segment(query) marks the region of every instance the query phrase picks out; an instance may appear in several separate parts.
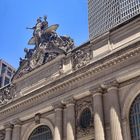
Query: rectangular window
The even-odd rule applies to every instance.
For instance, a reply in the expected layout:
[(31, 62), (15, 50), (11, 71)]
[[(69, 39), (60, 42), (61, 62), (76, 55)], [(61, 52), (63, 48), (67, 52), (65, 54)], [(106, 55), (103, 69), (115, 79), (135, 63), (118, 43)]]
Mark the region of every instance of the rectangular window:
[(5, 78), (4, 85), (8, 85), (10, 83), (10, 79), (6, 77)]
[(7, 66), (4, 64), (2, 64), (1, 74), (5, 73), (6, 69)]
[(0, 76), (0, 87), (2, 87), (2, 84), (3, 78), (4, 77)]
[(7, 73), (7, 74), (10, 78), (12, 76), (12, 72), (8, 70)]

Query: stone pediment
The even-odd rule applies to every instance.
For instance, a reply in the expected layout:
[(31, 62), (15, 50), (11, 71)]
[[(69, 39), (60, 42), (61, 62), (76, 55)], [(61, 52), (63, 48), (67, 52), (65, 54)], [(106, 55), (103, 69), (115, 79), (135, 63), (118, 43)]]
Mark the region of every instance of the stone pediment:
[(65, 55), (69, 52), (74, 48), (74, 40), (67, 36), (61, 36), (56, 33), (56, 31), (59, 26), (58, 24), (48, 26), (48, 23), (45, 18), (43, 22), (41, 19), (37, 19), (37, 21), (36, 25), (32, 28), (27, 28), (29, 29), (33, 29), (33, 35), (29, 41), (28, 43), (29, 45), (33, 45), (35, 46), (31, 49), (24, 48), (25, 53), (25, 57), (24, 58), (20, 58), (20, 65), (16, 73), (13, 78), (13, 80), (15, 80), (30, 72), (44, 64), (49, 62), (53, 60), (59, 56), (60, 55)]

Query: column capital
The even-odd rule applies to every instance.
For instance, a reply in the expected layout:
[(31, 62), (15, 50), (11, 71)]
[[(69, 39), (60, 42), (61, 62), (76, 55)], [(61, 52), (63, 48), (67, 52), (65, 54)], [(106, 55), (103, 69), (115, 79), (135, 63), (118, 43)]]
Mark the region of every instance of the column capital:
[(61, 101), (63, 105), (68, 106), (66, 107), (73, 105), (71, 106), (75, 105), (75, 99), (72, 97), (68, 98), (67, 98)]
[(60, 101), (58, 102), (53, 103), (53, 105), (52, 105), (55, 111), (60, 110), (62, 110), (64, 106)]
[(94, 96), (93, 97), (96, 95), (102, 95), (103, 91), (103, 87), (102, 89), (101, 85), (97, 85), (93, 87), (90, 89), (90, 93)]
[(12, 120), (12, 123), (15, 127), (17, 125), (21, 125), (22, 123), (22, 122), (19, 118), (15, 118), (17, 119)]
[(103, 88), (108, 91), (111, 89), (117, 89), (119, 86), (119, 84), (117, 80), (113, 79), (106, 81), (103, 83)]
[(13, 128), (13, 124), (9, 122), (8, 122), (4, 124), (4, 127), (6, 130), (11, 129)]

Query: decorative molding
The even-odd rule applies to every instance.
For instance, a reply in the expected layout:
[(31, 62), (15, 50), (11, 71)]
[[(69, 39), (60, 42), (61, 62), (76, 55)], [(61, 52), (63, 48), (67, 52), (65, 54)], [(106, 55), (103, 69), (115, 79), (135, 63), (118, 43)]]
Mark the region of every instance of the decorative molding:
[(90, 62), (91, 58), (91, 56), (89, 52), (85, 52), (85, 50), (80, 49), (78, 50), (74, 52), (73, 52), (72, 56), (72, 60), (73, 64), (72, 62), (73, 66), (73, 69), (76, 70), (86, 65)]
[(104, 82), (103, 84), (103, 88), (107, 90), (109, 90), (113, 88), (118, 88), (119, 86), (119, 84), (117, 80), (115, 79), (111, 79), (109, 80)]
[[(95, 63), (92, 63), (86, 67), (87, 70), (85, 72), (85, 68), (77, 70), (76, 72), (77, 74), (77, 76), (72, 76), (76, 74), (74, 72), (69, 75), (68, 76), (69, 80), (63, 80), (67, 78), (67, 76), (63, 77), (59, 79), (55, 80), (55, 87), (53, 82), (49, 84), (44, 85), (42, 88), (35, 91), (34, 92), (34, 96), (30, 96), (30, 98), (28, 97), (29, 98), (25, 100), (25, 96), (23, 96), (24, 100), (22, 100), (22, 97), (16, 100), (15, 99), (16, 103), (19, 99), (21, 101), (15, 105), (14, 102), (12, 102), (4, 106), (1, 107), (0, 115), (0, 119), (4, 118), (8, 116), (16, 113), (16, 112), (21, 109), (19, 108), (22, 107), (24, 111), (25, 110), (31, 106), (36, 103), (37, 104), (42, 100), (46, 99), (50, 99), (47, 97), (49, 96), (53, 97), (53, 94), (55, 97), (57, 92), (58, 93), (63, 90), (65, 91), (68, 87), (71, 87), (75, 85), (75, 84), (87, 79), (88, 79), (100, 72), (101, 72), (106, 69), (110, 68), (110, 67), (118, 64), (123, 63), (127, 60), (132, 58), (136, 56), (139, 56), (140, 52), (140, 47), (138, 46), (136, 46), (140, 44), (137, 43), (137, 45), (133, 46), (130, 46), (124, 50), (117, 52), (113, 56), (114, 57), (113, 59), (111, 55), (111, 59), (110, 61), (108, 56), (106, 60), (107, 61), (100, 60), (94, 64)], [(69, 77), (71, 76), (72, 78), (70, 79)], [(81, 71), (84, 70), (84, 72)], [(31, 95), (33, 95), (32, 93)], [(6, 106), (8, 105), (8, 107)], [(11, 105), (12, 104), (14, 105)]]
[(41, 115), (42, 114), (39, 113), (35, 114), (34, 118), (35, 124), (40, 124), (40, 121)]
[(92, 94), (91, 93), (89, 90), (75, 95), (72, 97), (76, 100), (79, 100)]
[(29, 138), (29, 137), (33, 131), (34, 130), (38, 127), (42, 125), (47, 125), (51, 130), (53, 136), (54, 134), (54, 125), (50, 119), (46, 118), (41, 118), (40, 120), (40, 124), (36, 124), (33, 122), (29, 123), (28, 126), (27, 125), (25, 130), (23, 130), (24, 132), (22, 136), (21, 135), (21, 140), (28, 140)]
[(70, 98), (67, 98), (61, 101), (61, 103), (67, 107), (71, 105), (75, 105), (76, 100), (72, 97), (68, 97)]
[(22, 121), (18, 118), (17, 118), (13, 120), (12, 119), (12, 123), (14, 126), (19, 125), (19, 126), (22, 125)]
[(8, 85), (0, 89), (0, 106), (1, 106), (10, 102), (16, 97), (15, 92), (16, 92), (16, 88), (15, 85), (11, 84)]
[(9, 122), (8, 122), (4, 124), (4, 128), (7, 130), (8, 128), (8, 130), (13, 128), (13, 124)]
[[(93, 112), (92, 103), (92, 99), (89, 95), (89, 97), (86, 97), (77, 101), (76, 104), (76, 126), (77, 138), (81, 138), (85, 136), (90, 135), (94, 133), (93, 120)], [(85, 108), (89, 108), (91, 112), (92, 117), (90, 121), (90, 126), (87, 128), (86, 129), (82, 128), (81, 128), (80, 124), (80, 120), (81, 114), (82, 113), (84, 109), (87, 109)]]
[(56, 102), (52, 104), (52, 105), (54, 109), (55, 110), (59, 109), (63, 109), (64, 105), (64, 103), (63, 105), (60, 101), (56, 101)]
[(98, 93), (98, 94), (101, 93), (102, 95), (103, 91), (103, 87), (102, 89), (101, 85), (98, 85), (94, 86), (94, 87), (90, 89), (90, 92), (93, 96)]

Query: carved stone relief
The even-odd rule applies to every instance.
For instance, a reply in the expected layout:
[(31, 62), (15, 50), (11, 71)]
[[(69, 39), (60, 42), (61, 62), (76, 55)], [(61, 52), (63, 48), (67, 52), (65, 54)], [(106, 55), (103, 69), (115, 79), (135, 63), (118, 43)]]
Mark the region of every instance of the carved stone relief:
[(6, 104), (7, 103), (11, 101), (16, 95), (15, 94), (15, 86), (13, 85), (9, 85), (1, 89), (0, 90), (0, 105)]
[[(15, 76), (14, 75), (14, 79), (20, 78), (20, 77), (38, 67), (54, 59), (59, 55), (64, 54), (66, 55), (69, 52), (74, 48), (74, 40), (68, 36), (57, 35), (59, 34), (55, 33), (59, 26), (58, 24), (53, 24), (55, 25), (48, 26), (48, 23), (46, 20), (42, 21), (40, 18), (38, 24), (38, 19), (35, 26), (31, 28), (26, 28), (33, 30), (33, 35), (28, 42), (28, 45), (34, 45), (34, 48), (30, 49), (24, 48), (25, 56), (24, 58), (20, 58), (20, 66)], [(43, 24), (46, 23), (47, 23), (47, 24)]]
[[(77, 138), (81, 138), (88, 135), (93, 135), (94, 133), (93, 118), (93, 114), (92, 103), (92, 99), (91, 97), (88, 97), (81, 99), (76, 102), (76, 126)], [(90, 123), (90, 125), (88, 127), (84, 128), (82, 128), (80, 123), (81, 115), (84, 109), (85, 111), (86, 107), (87, 108), (90, 110), (91, 114), (92, 118), (91, 116)]]
[(90, 62), (91, 58), (91, 56), (90, 52), (85, 52), (85, 51), (81, 49), (82, 50), (77, 50), (77, 51), (73, 53), (72, 58), (73, 65), (73, 69), (76, 70), (86, 65)]

